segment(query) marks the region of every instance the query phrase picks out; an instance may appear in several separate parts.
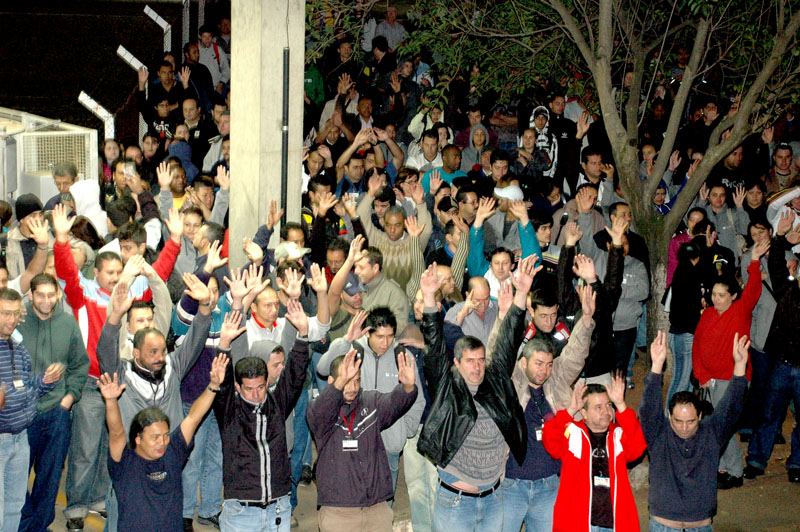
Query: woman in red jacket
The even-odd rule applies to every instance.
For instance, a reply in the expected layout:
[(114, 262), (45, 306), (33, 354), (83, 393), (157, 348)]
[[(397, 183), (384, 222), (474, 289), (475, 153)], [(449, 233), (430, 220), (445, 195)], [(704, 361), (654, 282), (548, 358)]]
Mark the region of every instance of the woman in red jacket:
[[(635, 532), (640, 531), (637, 510), (627, 474), (627, 463), (639, 458), (646, 449), (646, 443), (636, 413), (624, 403), (625, 379), (623, 375), (615, 375), (611, 387), (594, 384), (576, 384), (570, 405), (544, 424), (542, 439), (543, 445), (553, 458), (561, 460), (562, 466), (560, 485), (554, 509), (553, 532), (594, 532), (598, 531)], [(579, 409), (583, 417), (582, 421), (572, 421)], [(612, 404), (616, 407), (616, 422), (612, 422), (614, 415)]]
[[(760, 269), (760, 258), (769, 250), (769, 242), (760, 242), (752, 248), (751, 262), (748, 268), (748, 282), (740, 296), (739, 285), (735, 279), (721, 278), (713, 285), (711, 298), (713, 306), (706, 309), (702, 314), (695, 333), (692, 350), (693, 372), (701, 387), (708, 388), (712, 405), (716, 406), (725, 394), (733, 371), (733, 361), (729, 355), (730, 347), (736, 333), (741, 337), (750, 333), (753, 310), (760, 296), (762, 289), (762, 279)], [(726, 489), (742, 486), (743, 464), (741, 452), (734, 435), (725, 448), (719, 462), (718, 489)], [(749, 381), (751, 375), (751, 367), (748, 360), (746, 375)]]

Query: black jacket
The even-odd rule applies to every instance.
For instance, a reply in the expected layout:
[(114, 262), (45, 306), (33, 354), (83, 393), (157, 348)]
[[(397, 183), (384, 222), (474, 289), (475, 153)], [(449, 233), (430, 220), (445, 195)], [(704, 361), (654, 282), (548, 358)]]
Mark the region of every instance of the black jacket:
[[(295, 406), (302, 391), (309, 361), (308, 342), (297, 337), (280, 379), (273, 391), (269, 391), (262, 405), (255, 405), (244, 400), (234, 389), (233, 363), (228, 365), (226, 376), (214, 404), (214, 410), (221, 434), (223, 453), (223, 477), (225, 499), (236, 499), (240, 501), (269, 502), (289, 493), (291, 486), (291, 472), (285, 430), (285, 422)], [(247, 342), (246, 335), (241, 335), (235, 342)]]
[[(604, 374), (613, 370), (615, 366), (614, 342), (612, 338), (613, 324), (613, 316), (621, 296), (624, 267), (624, 253), (622, 249), (612, 246), (609, 251), (606, 277), (603, 283), (598, 280), (591, 285), (597, 294), (594, 318), (596, 325), (592, 333), (589, 355), (586, 360), (582, 377), (589, 378)], [(574, 329), (574, 324), (581, 316), (581, 304), (573, 285), (573, 265), (577, 246), (564, 246), (561, 250), (558, 267), (559, 310), (562, 315), (573, 318), (567, 320), (570, 330)]]
[(785, 250), (792, 248), (785, 237), (777, 236), (772, 239), (772, 246), (768, 258), (768, 268), (774, 296), (777, 301), (777, 305), (765, 346), (765, 351), (780, 362), (800, 369), (800, 311), (800, 287), (797, 280), (789, 277), (785, 259)]
[(669, 314), (670, 324), (670, 332), (674, 334), (694, 334), (703, 309), (703, 280), (700, 275), (701, 265), (693, 266), (690, 262), (678, 263), (670, 286), (671, 298), (670, 308), (675, 310)]
[(524, 310), (512, 305), (501, 327), (508, 333), (498, 335), (494, 354), (491, 363), (487, 365), (484, 379), (473, 397), (461, 375), (454, 366), (445, 344), (443, 329), (443, 316), (437, 312), (424, 312), (421, 329), (427, 345), (423, 367), (429, 394), (433, 401), (418, 443), (419, 452), (427, 456), (439, 467), (446, 467), (460, 448), (473, 428), (477, 418), (476, 400), (486, 410), (501, 431), (512, 453), (519, 463), (523, 463), (527, 447), (527, 426), (511, 378), (516, 360), (516, 354), (524, 332)]

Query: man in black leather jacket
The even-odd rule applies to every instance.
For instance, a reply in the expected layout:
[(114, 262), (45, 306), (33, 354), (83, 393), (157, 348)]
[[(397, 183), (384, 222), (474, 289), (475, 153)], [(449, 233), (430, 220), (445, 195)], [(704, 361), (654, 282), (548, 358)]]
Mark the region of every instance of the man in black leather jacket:
[[(516, 397), (511, 377), (525, 326), (526, 297), (535, 275), (542, 267), (535, 268), (536, 255), (521, 260), (514, 283), (516, 294), (503, 324), (503, 333), (498, 336), (491, 362), (487, 367), (484, 345), (475, 337), (465, 336), (457, 340), (452, 361), (448, 357), (443, 334), (443, 319), (437, 308), (434, 294), (441, 284), (434, 264), (422, 275), (421, 286), (425, 305), (422, 326), (428, 349), (424, 357), (424, 374), (432, 404), (417, 448), (437, 465), (440, 483), (437, 492), (434, 513), (434, 530), (469, 529), (497, 530), (502, 526), (502, 491), (498, 489), (509, 447), (517, 460), (522, 461), (526, 452), (527, 430), (523, 412)], [(509, 286), (505, 297), (511, 297)]]

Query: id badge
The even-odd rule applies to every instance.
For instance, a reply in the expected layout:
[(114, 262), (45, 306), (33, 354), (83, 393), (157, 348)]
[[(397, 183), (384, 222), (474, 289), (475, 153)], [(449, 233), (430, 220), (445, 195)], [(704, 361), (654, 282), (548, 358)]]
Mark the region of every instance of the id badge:
[(610, 479), (607, 477), (598, 476), (594, 476), (594, 485), (595, 487), (599, 487), (610, 488)]
[(358, 440), (347, 439), (342, 441), (342, 447), (343, 451), (351, 452), (358, 451)]
[(16, 390), (23, 390), (25, 386), (23, 380), (21, 379), (14, 379), (13, 381), (13, 385)]
[(536, 440), (538, 441), (542, 441), (542, 435), (543, 431), (542, 427), (536, 427), (535, 430), (536, 436)]

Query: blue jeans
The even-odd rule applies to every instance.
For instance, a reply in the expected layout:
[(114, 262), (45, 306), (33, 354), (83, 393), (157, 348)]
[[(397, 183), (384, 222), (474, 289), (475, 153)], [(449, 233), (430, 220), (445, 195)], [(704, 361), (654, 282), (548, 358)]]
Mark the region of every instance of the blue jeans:
[(29, 470), (33, 469), (35, 473), (35, 480), (30, 494), (26, 496), (19, 528), (20, 532), (37, 532), (46, 530), (55, 518), (55, 504), (63, 468), (70, 442), (70, 412), (58, 405), (45, 412), (39, 413), (27, 430), (30, 453)]
[(420, 454), (417, 450), (417, 445), (422, 428), (422, 424), (414, 437), (407, 440), (403, 450), (404, 470), (404, 475), (408, 493), (412, 528), (416, 532), (432, 532), (433, 518), (436, 490), (438, 486), (438, 474), (436, 468), (430, 460)]
[(310, 435), (306, 420), (306, 410), (309, 403), (309, 391), (303, 389), (294, 410), (294, 441), (290, 456), (291, 477), (291, 491), (290, 500), (292, 509), (296, 508), (298, 503), (297, 494), (297, 486), (302, 475), (302, 468), (304, 464), (304, 457), (306, 448)]
[(672, 379), (669, 386), (665, 405), (668, 409), (669, 399), (677, 392), (691, 390), (690, 379), (692, 371), (692, 347), (694, 335), (689, 333), (675, 334), (669, 333), (668, 339), (673, 356), (674, 366)]
[(553, 511), (559, 487), (559, 478), (557, 474), (546, 478), (534, 480), (512, 479), (506, 478), (502, 483), (504, 512), (503, 523), (503, 532), (519, 532), (524, 520), (526, 532), (551, 532), (553, 527)]
[(323, 355), (322, 353), (313, 352), (312, 355), (311, 367), (313, 379), (316, 384), (318, 391), (322, 392), (328, 384), (327, 378), (323, 378), (317, 373), (316, 368), (319, 361)]
[[(739, 424), (740, 426), (739, 433), (752, 434), (761, 424), (764, 418), (764, 401), (768, 394), (771, 376), (777, 363), (772, 357), (751, 347), (750, 352), (750, 360), (752, 368), (752, 374), (750, 386), (744, 401), (743, 409)], [(781, 433), (786, 411), (784, 410), (776, 426), (776, 436)]]
[(72, 413), (71, 439), (67, 461), (66, 492), (67, 507), (63, 510), (66, 519), (86, 517), (89, 510), (104, 510), (106, 497), (110, 484), (107, 462), (109, 453), (108, 436), (105, 420), (105, 404), (97, 387), (97, 379), (89, 376), (83, 390), (81, 400), (73, 406)]
[(18, 435), (4, 434), (0, 435), (0, 493), (0, 501), (2, 501), (2, 514), (0, 514), (0, 532), (17, 532), (20, 520), (21, 511), (25, 501), (29, 463), (29, 450), (27, 432), (23, 430)]
[[(751, 438), (748, 448), (747, 463), (762, 469), (765, 469), (772, 452), (779, 423), (785, 413), (788, 403), (793, 400), (796, 413), (800, 407), (800, 370), (778, 362), (770, 378), (769, 387), (764, 404), (764, 416), (763, 421)], [(791, 454), (785, 466), (789, 469), (800, 468), (800, 425), (796, 425), (792, 432), (791, 441)]]
[(591, 525), (590, 528), (590, 532), (613, 532), (612, 528), (601, 527), (599, 526)]
[(221, 532), (290, 532), (291, 514), (291, 505), (288, 495), (280, 498), (274, 503), (265, 509), (254, 507), (245, 507), (236, 500), (231, 499), (224, 502), (222, 512), (220, 516), (220, 526)]
[[(222, 503), (222, 449), (220, 433), (213, 409), (198, 428), (193, 438), (194, 447), (184, 467), (182, 476), (183, 488), (183, 517), (193, 519), (196, 506), (200, 517), (212, 517), (219, 514)], [(183, 407), (185, 416), (189, 411), (192, 404), (184, 403)], [(199, 484), (200, 502), (198, 507), (198, 482)]]
[[(743, 464), (742, 455), (737, 436), (734, 434), (722, 448), (719, 462), (718, 471), (727, 473), (735, 477), (742, 477), (743, 473)], [(711, 379), (709, 382), (710, 400), (713, 406), (717, 408), (729, 386), (730, 380)]]
[(712, 532), (712, 525), (708, 525), (691, 529), (687, 528), (683, 528), (679, 529), (666, 526), (656, 521), (651, 517), (650, 522), (649, 528), (649, 532)]
[(482, 498), (470, 497), (451, 492), (440, 485), (437, 490), (434, 514), (434, 532), (471, 532), (498, 531), (503, 529), (503, 498), (504, 490), (499, 488), (489, 495)]

